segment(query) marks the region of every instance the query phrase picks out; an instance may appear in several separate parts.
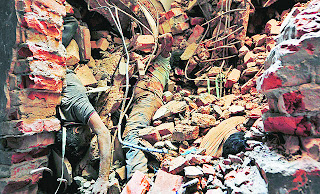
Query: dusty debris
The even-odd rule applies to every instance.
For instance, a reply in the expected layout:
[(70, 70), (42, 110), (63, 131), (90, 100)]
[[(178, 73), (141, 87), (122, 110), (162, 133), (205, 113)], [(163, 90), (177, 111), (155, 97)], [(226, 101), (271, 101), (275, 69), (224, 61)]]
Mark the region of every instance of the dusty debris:
[[(305, 191), (309, 189), (306, 183), (297, 181), (302, 177), (312, 181), (317, 181), (320, 144), (318, 140), (319, 130), (319, 97), (319, 72), (316, 67), (316, 59), (319, 52), (317, 14), (319, 3), (313, 0), (307, 4), (298, 3), (295, 7), (282, 8), (279, 1), (199, 1), (111, 1), (117, 8), (108, 10), (109, 2), (99, 0), (83, 1), (83, 5), (68, 1), (36, 1), (22, 0), (15, 3), (18, 16), (16, 57), (13, 61), (6, 84), (8, 107), (4, 120), (0, 122), (1, 152), (5, 157), (0, 160), (1, 169), (5, 169), (0, 178), (1, 192), (13, 192), (13, 187), (22, 192), (39, 191), (52, 193), (55, 185), (45, 188), (40, 180), (51, 181), (41, 169), (30, 176), (29, 171), (36, 167), (48, 167), (49, 145), (54, 144), (54, 132), (60, 130), (60, 121), (55, 117), (65, 76), (66, 67), (74, 70), (87, 90), (91, 101), (114, 136), (125, 124), (125, 113), (129, 115), (132, 96), (137, 95), (133, 100), (136, 105), (143, 98), (146, 91), (155, 94), (156, 98), (150, 101), (151, 107), (145, 110), (156, 113), (142, 121), (151, 125), (138, 130), (138, 145), (145, 147), (146, 152), (141, 152), (149, 162), (145, 173), (136, 170), (130, 180), (126, 173), (126, 160), (115, 162), (109, 177), (110, 191), (128, 193), (255, 193)], [(67, 182), (73, 182), (79, 187), (66, 191), (70, 193), (91, 193), (98, 173), (96, 165), (99, 160), (97, 137), (94, 137), (84, 163), (68, 164), (70, 169), (74, 165), (78, 167), (71, 172)], [(162, 82), (161, 71), (151, 85), (147, 85), (151, 61), (165, 49), (158, 44), (160, 35), (166, 33), (173, 34), (173, 46), (168, 77), (163, 76), (167, 86), (157, 83)], [(63, 22), (70, 25), (75, 25), (75, 34), (65, 46), (65, 39), (61, 39)], [(268, 149), (264, 143), (279, 150), (282, 155)], [(18, 181), (31, 183), (25, 186), (19, 186)], [(156, 93), (164, 87), (169, 91)], [(256, 85), (265, 95), (259, 94)], [(140, 109), (135, 114), (139, 114), (144, 110)], [(113, 21), (114, 16), (120, 23)], [(281, 186), (274, 177), (280, 180)]]

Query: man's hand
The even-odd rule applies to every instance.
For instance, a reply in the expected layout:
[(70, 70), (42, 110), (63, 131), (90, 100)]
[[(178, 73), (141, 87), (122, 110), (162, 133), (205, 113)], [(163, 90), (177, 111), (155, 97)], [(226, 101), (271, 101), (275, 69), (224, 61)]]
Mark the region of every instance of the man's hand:
[(92, 193), (95, 194), (107, 194), (108, 189), (109, 185), (109, 184), (108, 180), (102, 179), (104, 178), (99, 177), (93, 186), (93, 188)]

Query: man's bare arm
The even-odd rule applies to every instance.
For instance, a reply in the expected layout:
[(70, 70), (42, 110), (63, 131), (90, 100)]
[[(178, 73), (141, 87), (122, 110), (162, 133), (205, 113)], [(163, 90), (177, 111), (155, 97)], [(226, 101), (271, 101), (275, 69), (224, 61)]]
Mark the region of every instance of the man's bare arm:
[(108, 179), (110, 170), (111, 160), (112, 160), (111, 155), (111, 138), (110, 133), (106, 126), (105, 126), (97, 112), (94, 112), (90, 117), (88, 123), (89, 127), (96, 133), (98, 140), (98, 141), (100, 160), (99, 177), (94, 186), (93, 190), (94, 194), (96, 190), (97, 192), (101, 193), (107, 193), (108, 185)]

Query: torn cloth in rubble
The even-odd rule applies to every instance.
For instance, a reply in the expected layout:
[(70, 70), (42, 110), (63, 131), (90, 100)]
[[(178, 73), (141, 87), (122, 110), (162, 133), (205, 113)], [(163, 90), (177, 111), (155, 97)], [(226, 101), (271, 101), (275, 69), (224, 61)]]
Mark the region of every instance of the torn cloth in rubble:
[(76, 122), (80, 122), (84, 124), (87, 124), (89, 119), (91, 115), (95, 110), (93, 106), (91, 104), (86, 94), (86, 90), (80, 81), (75, 74), (71, 70), (67, 70), (66, 80), (67, 84), (62, 93), (63, 93), (63, 97), (61, 103), (61, 109), (63, 113), (67, 120), (67, 121)]
[[(131, 112), (127, 121), (126, 127), (123, 135), (124, 137), (124, 141), (128, 142), (132, 144), (138, 144), (139, 136), (139, 129), (142, 129), (150, 125), (151, 119), (156, 110), (160, 108), (162, 104), (162, 97), (164, 86), (167, 84), (171, 67), (170, 66), (170, 57), (165, 58), (158, 56), (156, 60), (148, 69), (146, 74), (146, 78), (139, 80), (135, 88), (134, 95), (134, 101)], [(125, 146), (124, 148), (128, 149), (126, 154), (127, 172), (127, 177), (131, 177), (136, 170), (143, 172), (147, 172), (147, 160), (144, 154), (141, 150), (133, 149)]]

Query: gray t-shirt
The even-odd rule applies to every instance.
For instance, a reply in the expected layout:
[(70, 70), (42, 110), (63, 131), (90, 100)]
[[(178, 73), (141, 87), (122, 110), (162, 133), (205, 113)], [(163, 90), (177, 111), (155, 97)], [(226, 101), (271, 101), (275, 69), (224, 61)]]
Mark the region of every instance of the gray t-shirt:
[(91, 115), (95, 110), (91, 104), (86, 94), (86, 90), (76, 75), (71, 70), (67, 70), (66, 81), (67, 85), (64, 89), (62, 93), (63, 95), (61, 103), (61, 109), (67, 121), (76, 122), (80, 122), (84, 124), (87, 124), (89, 119)]

